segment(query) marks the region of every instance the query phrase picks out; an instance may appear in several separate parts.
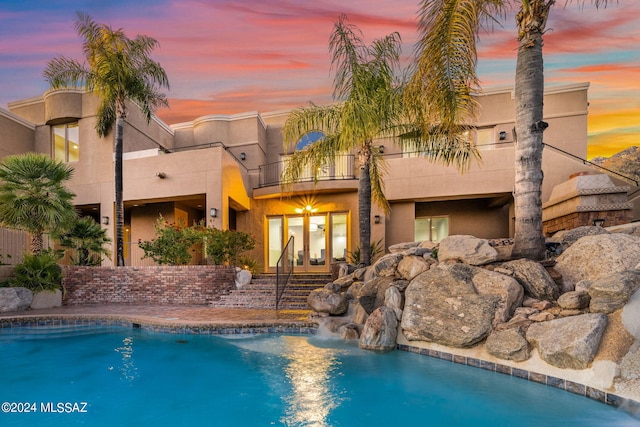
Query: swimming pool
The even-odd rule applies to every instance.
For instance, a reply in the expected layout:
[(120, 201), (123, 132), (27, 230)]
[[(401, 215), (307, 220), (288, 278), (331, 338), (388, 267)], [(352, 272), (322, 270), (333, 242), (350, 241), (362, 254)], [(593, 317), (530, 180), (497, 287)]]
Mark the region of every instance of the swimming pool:
[(98, 326), (74, 327), (50, 330), (17, 328), (0, 330), (0, 402), (4, 402), (0, 426), (28, 425), (49, 426), (89, 425), (94, 426), (148, 425), (186, 426), (195, 425), (233, 426), (355, 426), (406, 425), (434, 426), (569, 426), (621, 426), (638, 425), (638, 420), (610, 406), (547, 386), (492, 372), (405, 352), (378, 354), (362, 350), (346, 342), (299, 335), (250, 335), (218, 336), (165, 334), (130, 328)]

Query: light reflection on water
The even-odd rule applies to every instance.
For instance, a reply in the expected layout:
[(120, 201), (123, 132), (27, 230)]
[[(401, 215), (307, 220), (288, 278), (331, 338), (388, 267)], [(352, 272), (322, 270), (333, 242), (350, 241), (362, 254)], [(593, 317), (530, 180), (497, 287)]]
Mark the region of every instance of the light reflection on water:
[[(121, 354), (121, 365), (118, 369), (122, 376), (121, 380), (131, 382), (135, 380), (137, 375), (137, 368), (135, 364), (133, 343), (134, 345), (134, 337), (125, 337), (122, 341), (122, 346), (115, 348), (114, 351)], [(109, 370), (114, 370), (114, 367), (109, 367)]]
[(285, 417), (281, 420), (284, 425), (304, 425), (322, 427), (327, 426), (327, 418), (331, 411), (339, 406), (341, 390), (331, 390), (331, 379), (333, 372), (338, 369), (340, 362), (336, 357), (338, 350), (329, 348), (319, 348), (311, 345), (308, 340), (300, 337), (284, 337), (283, 341), (285, 357), (289, 360), (285, 368), (287, 378), (291, 381), (292, 390), (291, 394), (282, 397), (288, 405), (285, 411)]

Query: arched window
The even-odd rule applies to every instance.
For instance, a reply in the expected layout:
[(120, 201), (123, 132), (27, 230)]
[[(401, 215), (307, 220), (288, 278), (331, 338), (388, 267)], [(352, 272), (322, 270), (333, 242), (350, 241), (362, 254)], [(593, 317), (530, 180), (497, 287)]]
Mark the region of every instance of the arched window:
[(311, 131), (304, 135), (297, 143), (294, 150), (298, 151), (303, 149), (307, 146), (315, 142), (324, 137), (323, 132), (319, 131)]

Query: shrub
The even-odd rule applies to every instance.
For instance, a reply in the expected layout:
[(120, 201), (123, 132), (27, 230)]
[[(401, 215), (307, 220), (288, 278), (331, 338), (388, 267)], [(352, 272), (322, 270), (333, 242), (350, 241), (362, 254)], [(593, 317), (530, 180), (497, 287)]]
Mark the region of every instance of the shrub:
[[(382, 239), (377, 242), (371, 242), (370, 247), (370, 259), (371, 265), (384, 251), (382, 243)], [(353, 251), (348, 253), (348, 259), (351, 264), (356, 265), (360, 265), (360, 260), (361, 252), (359, 246)]]
[(191, 247), (202, 239), (194, 228), (186, 227), (182, 224), (168, 224), (164, 218), (160, 216), (155, 225), (156, 238), (150, 241), (141, 242), (139, 245), (144, 252), (143, 258), (151, 258), (160, 265), (183, 265), (188, 264), (193, 259), (190, 251)]
[(60, 252), (49, 249), (43, 251), (38, 254), (29, 254), (25, 255), (22, 263), (15, 265), (15, 275), (4, 282), (6, 285), (14, 287), (24, 287), (36, 292), (44, 290), (53, 290), (62, 289), (62, 282), (63, 276), (61, 267), (56, 263), (61, 259), (62, 255)]
[(215, 228), (199, 227), (199, 232), (202, 237), (206, 255), (214, 264), (219, 265), (226, 264), (238, 266), (242, 266), (241, 257), (241, 253), (255, 248), (255, 239), (247, 233), (230, 230), (219, 230)]

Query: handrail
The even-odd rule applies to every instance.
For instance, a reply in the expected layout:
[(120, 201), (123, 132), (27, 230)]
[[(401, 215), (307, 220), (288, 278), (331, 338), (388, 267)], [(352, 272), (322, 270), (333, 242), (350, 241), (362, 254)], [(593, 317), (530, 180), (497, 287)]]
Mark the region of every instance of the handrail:
[(544, 142), (543, 146), (548, 147), (566, 156), (571, 157), (582, 162), (583, 164), (596, 169), (602, 170), (609, 174), (616, 175), (620, 179), (629, 183), (637, 187), (640, 186), (640, 182), (633, 178), (615, 171), (599, 165), (598, 164), (582, 158), (566, 151), (548, 144)]
[(294, 236), (291, 236), (284, 248), (276, 264), (276, 294), (275, 309), (278, 310), (280, 301), (285, 291), (294, 268)]

